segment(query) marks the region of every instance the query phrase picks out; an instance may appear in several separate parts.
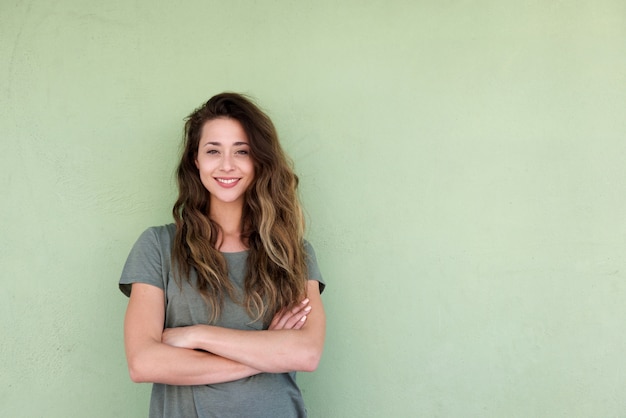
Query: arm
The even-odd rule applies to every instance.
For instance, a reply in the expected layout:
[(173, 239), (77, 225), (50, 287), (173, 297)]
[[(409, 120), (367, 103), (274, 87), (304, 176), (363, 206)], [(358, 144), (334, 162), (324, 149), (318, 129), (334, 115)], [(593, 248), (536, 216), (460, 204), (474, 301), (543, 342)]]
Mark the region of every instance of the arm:
[(162, 383), (174, 385), (193, 385), (219, 383), (235, 380), (260, 373), (260, 371), (235, 361), (213, 354), (195, 351), (190, 349), (173, 347), (161, 342), (165, 312), (163, 291), (157, 287), (141, 283), (133, 284), (125, 319), (124, 331), (125, 347), (130, 376), (134, 382), (147, 382)]
[(280, 373), (292, 371), (312, 371), (316, 369), (322, 354), (325, 335), (325, 315), (317, 281), (309, 280), (307, 287), (307, 295), (311, 309), (305, 319), (300, 329), (271, 329), (263, 331), (242, 331), (206, 325), (198, 325), (187, 327), (168, 329), (163, 333), (163, 341), (174, 346), (189, 348), (202, 349), (258, 370), (271, 373)]

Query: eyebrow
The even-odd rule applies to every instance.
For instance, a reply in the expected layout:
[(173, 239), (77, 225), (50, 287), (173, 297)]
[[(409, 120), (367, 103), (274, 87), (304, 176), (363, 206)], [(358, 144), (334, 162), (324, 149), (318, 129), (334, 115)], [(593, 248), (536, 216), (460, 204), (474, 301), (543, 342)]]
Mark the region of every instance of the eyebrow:
[[(213, 146), (221, 146), (222, 144), (221, 142), (217, 142), (211, 141), (212, 142), (208, 142), (203, 145), (204, 146), (212, 145)], [(232, 146), (242, 146), (246, 145), (250, 146), (248, 142), (236, 142), (232, 144), (234, 145)]]

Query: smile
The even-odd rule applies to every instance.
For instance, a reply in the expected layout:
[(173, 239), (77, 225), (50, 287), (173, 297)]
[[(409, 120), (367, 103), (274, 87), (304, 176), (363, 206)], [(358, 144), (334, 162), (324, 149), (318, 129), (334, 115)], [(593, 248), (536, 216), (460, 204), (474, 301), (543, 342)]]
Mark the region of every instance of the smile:
[(227, 189), (236, 188), (241, 178), (224, 178), (216, 177), (214, 178), (221, 189)]
[(217, 182), (224, 184), (232, 184), (240, 180), (239, 178), (223, 179), (225, 178), (215, 178)]

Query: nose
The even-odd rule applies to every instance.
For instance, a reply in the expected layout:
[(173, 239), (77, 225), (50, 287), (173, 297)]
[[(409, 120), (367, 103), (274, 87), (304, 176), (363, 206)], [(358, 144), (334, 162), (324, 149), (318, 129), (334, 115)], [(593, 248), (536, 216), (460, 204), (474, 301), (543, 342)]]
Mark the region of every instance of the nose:
[(221, 160), (221, 169), (224, 171), (232, 171), (234, 167), (233, 166), (232, 156), (228, 153), (224, 153), (223, 157)]

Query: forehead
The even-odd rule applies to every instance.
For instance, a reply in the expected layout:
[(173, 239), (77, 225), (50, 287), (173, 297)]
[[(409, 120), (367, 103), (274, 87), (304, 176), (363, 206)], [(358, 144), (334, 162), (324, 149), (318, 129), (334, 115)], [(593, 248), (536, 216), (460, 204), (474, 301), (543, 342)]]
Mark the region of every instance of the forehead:
[(200, 145), (210, 142), (216, 142), (221, 144), (225, 144), (237, 142), (243, 142), (248, 143), (248, 138), (241, 124), (237, 120), (229, 118), (218, 118), (206, 121), (202, 128), (200, 140)]

